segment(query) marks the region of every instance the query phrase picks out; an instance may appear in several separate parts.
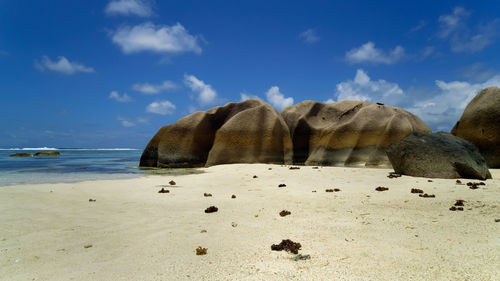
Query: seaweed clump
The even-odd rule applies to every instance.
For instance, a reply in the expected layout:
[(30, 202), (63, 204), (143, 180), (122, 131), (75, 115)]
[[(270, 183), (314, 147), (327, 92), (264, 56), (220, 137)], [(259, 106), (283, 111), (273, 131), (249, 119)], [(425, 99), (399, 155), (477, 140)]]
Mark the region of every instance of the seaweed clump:
[(276, 251), (283, 251), (283, 250), (294, 254), (298, 254), (298, 250), (300, 250), (302, 244), (291, 241), (293, 240), (287, 239), (285, 240), (282, 240), (280, 244), (274, 244), (271, 246), (271, 250)]

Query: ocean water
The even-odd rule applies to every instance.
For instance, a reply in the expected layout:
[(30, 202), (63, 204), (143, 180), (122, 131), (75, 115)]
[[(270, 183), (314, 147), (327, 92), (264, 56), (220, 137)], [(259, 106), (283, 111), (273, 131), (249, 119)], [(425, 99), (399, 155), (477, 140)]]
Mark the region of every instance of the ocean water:
[(123, 179), (139, 177), (143, 175), (165, 175), (199, 173), (199, 170), (193, 169), (149, 169), (138, 168), (140, 157), (143, 150), (130, 149), (57, 149), (62, 154), (58, 157), (47, 156), (31, 157), (9, 157), (10, 154), (19, 153), (35, 153), (41, 151), (56, 150), (56, 148), (16, 148), (12, 149), (0, 149), (0, 186), (24, 184), (49, 183), (76, 182), (89, 180), (112, 179)]

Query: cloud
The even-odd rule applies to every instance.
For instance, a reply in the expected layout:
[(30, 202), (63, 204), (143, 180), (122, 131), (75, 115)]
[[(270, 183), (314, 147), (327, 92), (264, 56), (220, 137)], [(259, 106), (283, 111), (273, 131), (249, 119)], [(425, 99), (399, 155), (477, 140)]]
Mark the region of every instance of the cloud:
[(285, 96), (280, 92), (279, 87), (275, 86), (272, 86), (266, 93), (267, 100), (268, 102), (279, 110), (291, 105), (294, 103), (294, 99), (291, 97), (285, 98)]
[(500, 75), (496, 75), (481, 83), (471, 83), (463, 81), (456, 81), (448, 82), (437, 80), (435, 82), (437, 89), (436, 93), (432, 97), (417, 102), (407, 109), (421, 118), (430, 126), (439, 130), (449, 131), (454, 124), (458, 121), (464, 110), (467, 105), (476, 94), (481, 90), (487, 87), (494, 86), (500, 87)]
[(372, 42), (368, 42), (358, 48), (354, 48), (348, 51), (345, 56), (346, 60), (351, 64), (363, 63), (384, 64), (393, 64), (401, 60), (405, 56), (405, 52), (404, 48), (398, 45), (394, 49), (387, 52), (380, 49), (375, 48), (375, 44)]
[(63, 56), (59, 56), (57, 61), (52, 61), (48, 56), (43, 56), (40, 62), (35, 59), (35, 66), (38, 70), (43, 71), (48, 70), (62, 73), (67, 75), (71, 75), (79, 72), (90, 73), (95, 72), (92, 67), (88, 67), (76, 62), (71, 62)]
[(130, 26), (121, 27), (111, 34), (112, 40), (115, 44), (119, 45), (125, 54), (130, 54), (145, 51), (168, 54), (177, 54), (185, 52), (192, 52), (197, 54), (201, 54), (202, 50), (198, 43), (198, 37), (192, 35), (179, 23), (172, 26), (164, 25), (155, 25), (151, 22), (147, 22), (142, 24), (130, 27)]
[(140, 92), (144, 94), (157, 94), (163, 91), (171, 90), (177, 88), (177, 85), (173, 82), (169, 81), (165, 81), (160, 84), (154, 85), (155, 84), (143, 83), (137, 83), (132, 86), (133, 90)]
[(455, 7), (451, 14), (441, 15), (438, 20), (440, 24), (438, 35), (441, 39), (447, 40), (450, 42), (451, 50), (454, 52), (468, 52), (472, 53), (477, 52), (483, 49), (494, 42), (499, 35), (500, 23), (500, 19), (496, 19), (485, 24), (479, 25), (474, 31), (468, 26), (466, 22), (471, 13), (462, 7)]
[(141, 17), (148, 17), (153, 16), (152, 1), (140, 0), (114, 0), (109, 2), (105, 9), (106, 14), (111, 15), (133, 15)]
[(113, 91), (109, 93), (109, 98), (117, 101), (120, 102), (124, 103), (125, 102), (131, 102), (132, 100), (132, 99), (128, 94), (124, 93), (121, 96), (117, 91)]
[[(403, 91), (398, 84), (389, 82), (382, 80), (372, 81), (368, 74), (361, 69), (358, 69), (354, 78), (354, 79), (339, 83), (336, 86), (336, 91), (337, 101), (344, 100), (358, 100), (372, 102), (387, 102), (394, 105), (394, 100), (399, 98), (403, 95)], [(326, 102), (333, 102), (331, 99)]]
[(135, 123), (125, 118), (121, 117), (117, 117), (117, 120), (120, 121), (121, 125), (124, 127), (132, 127), (136, 125)]
[(211, 85), (205, 83), (204, 81), (200, 80), (193, 75), (189, 75), (185, 74), (184, 77), (184, 83), (194, 92), (198, 94), (198, 103), (202, 106), (213, 104), (217, 98), (217, 92), (213, 89)]
[(307, 29), (307, 30), (299, 34), (299, 38), (304, 42), (310, 44), (312, 44), (318, 42), (320, 39), (318, 35), (316, 33), (314, 29)]
[(401, 107), (420, 117), (427, 124), (434, 130), (450, 131), (453, 126), (459, 119), (470, 100), (481, 90), (487, 87), (494, 86), (500, 87), (500, 74), (494, 75), (480, 83), (472, 83), (465, 81), (455, 81), (447, 82), (440, 80), (435, 80), (435, 87), (431, 89), (418, 89), (411, 87), (405, 91), (400, 88), (398, 84), (384, 80), (373, 81), (362, 69), (358, 69), (354, 79), (342, 82), (337, 84), (336, 99), (329, 99), (324, 103), (329, 103), (342, 100), (361, 100), (374, 103), (381, 102), (388, 105)]
[(163, 115), (168, 115), (173, 114), (176, 108), (176, 106), (169, 101), (165, 100), (166, 101), (162, 101), (154, 102), (150, 104), (146, 107), (146, 112)]
[(258, 96), (245, 93), (241, 92), (243, 93), (240, 93), (240, 100), (243, 101), (250, 99), (261, 99)]
[(422, 29), (423, 28), (427, 25), (427, 22), (424, 20), (420, 20), (418, 24), (416, 26), (412, 27), (408, 33), (414, 33)]
[(141, 123), (148, 123), (148, 119), (143, 117), (138, 117), (134, 119), (131, 119), (120, 116), (118, 116), (117, 119), (121, 124), (124, 127), (133, 127)]

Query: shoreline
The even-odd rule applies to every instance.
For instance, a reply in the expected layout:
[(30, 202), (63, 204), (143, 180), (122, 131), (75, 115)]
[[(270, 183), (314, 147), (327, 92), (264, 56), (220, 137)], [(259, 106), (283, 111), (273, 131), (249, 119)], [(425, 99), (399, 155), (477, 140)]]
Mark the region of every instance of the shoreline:
[[(261, 164), (232, 164), (201, 168), (205, 173), (186, 175), (149, 175), (123, 180), (102, 180), (67, 183), (2, 186), (0, 190), (0, 228), (5, 230), (0, 236), (0, 275), (10, 280), (69, 280), (186, 280), (243, 279), (248, 280), (311, 279), (362, 280), (413, 279), (423, 280), (476, 279), (489, 280), (500, 279), (497, 266), (500, 262), (500, 241), (497, 236), (500, 216), (500, 169), (490, 169), (494, 179), (485, 181), (486, 185), (474, 190), (455, 184), (455, 179), (430, 179), (405, 176), (392, 179), (386, 177), (393, 169), (373, 168), (322, 167), (302, 166), (296, 170), (289, 170), (288, 166)], [(309, 260), (292, 261), (293, 253), (271, 251), (271, 245), (279, 243), (283, 239), (290, 239), (303, 245), (299, 253), (311, 256)], [(437, 197), (423, 198), (409, 192), (411, 188), (419, 188)], [(449, 211), (457, 199), (465, 200), (464, 211)], [(207, 256), (197, 256), (194, 250), (199, 246), (208, 248)], [(218, 213), (206, 214), (203, 210), (211, 205), (219, 207)], [(381, 192), (375, 191), (376, 186), (387, 186), (389, 190)], [(284, 218), (278, 215), (283, 209), (292, 213)], [(167, 195), (158, 193), (161, 187), (171, 190)], [(331, 188), (340, 188), (339, 192), (324, 192)], [(175, 180), (176, 186), (169, 186), (169, 180)], [(211, 193), (213, 197), (204, 197), (202, 193)], [(462, 179), (462, 183), (479, 181)]]

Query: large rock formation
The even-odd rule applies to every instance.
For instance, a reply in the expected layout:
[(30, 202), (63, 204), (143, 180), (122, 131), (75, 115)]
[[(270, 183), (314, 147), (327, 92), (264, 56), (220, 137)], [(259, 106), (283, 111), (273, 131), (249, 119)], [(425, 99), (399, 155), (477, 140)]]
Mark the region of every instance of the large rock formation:
[(500, 88), (494, 87), (490, 87), (484, 89), (472, 99), (465, 109), (463, 114), (452, 130), (452, 134), (469, 141), (478, 147), (481, 153), (485, 159), (487, 164), (491, 168), (500, 168)]
[(342, 101), (328, 104), (312, 101), (304, 101), (298, 104), (285, 108), (281, 113), (290, 130), (294, 147), (294, 162), (298, 164), (315, 165), (364, 166), (389, 166), (390, 164), (385, 152), (386, 147), (413, 132), (431, 133), (429, 127), (420, 119), (414, 115), (402, 109), (381, 104), (371, 104), (367, 102), (355, 101)]
[(233, 163), (266, 163), (291, 164), (293, 151), (289, 131), (287, 126), (278, 113), (273, 107), (260, 100), (253, 99), (238, 103), (229, 103), (221, 107), (216, 107), (209, 110), (194, 113), (181, 119), (174, 124), (161, 128), (151, 140), (143, 152), (140, 162), (140, 166), (147, 167), (194, 167)]
[(485, 179), (492, 178), (484, 159), (477, 148), (471, 143), (447, 133), (438, 133), (430, 134), (412, 133), (398, 142), (394, 143), (388, 147), (387, 154), (392, 165), (396, 173), (413, 176), (435, 178), (456, 178)]

